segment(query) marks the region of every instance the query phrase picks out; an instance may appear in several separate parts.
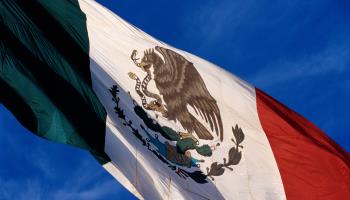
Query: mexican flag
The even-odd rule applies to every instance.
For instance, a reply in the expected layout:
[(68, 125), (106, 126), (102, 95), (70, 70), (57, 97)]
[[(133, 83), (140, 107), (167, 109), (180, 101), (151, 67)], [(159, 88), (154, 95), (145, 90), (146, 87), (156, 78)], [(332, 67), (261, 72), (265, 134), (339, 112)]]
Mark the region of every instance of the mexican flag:
[(13, 0), (1, 0), (0, 8), (0, 102), (8, 108), (22, 125), (35, 134), (47, 139), (86, 149), (102, 164), (105, 169), (139, 199), (286, 199), (290, 200), (309, 199), (350, 199), (350, 155), (310, 122), (253, 86), (219, 67), (196, 56), (168, 45), (143, 32), (92, 0), (62, 0), (58, 1), (40, 0), (33, 1)]

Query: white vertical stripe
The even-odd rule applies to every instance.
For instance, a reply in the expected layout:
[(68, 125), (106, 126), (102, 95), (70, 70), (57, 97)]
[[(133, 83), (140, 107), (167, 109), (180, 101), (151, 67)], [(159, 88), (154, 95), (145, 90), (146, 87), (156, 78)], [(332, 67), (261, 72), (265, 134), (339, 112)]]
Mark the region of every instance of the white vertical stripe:
[[(155, 39), (130, 25), (126, 22), (94, 1), (86, 0), (80, 0), (80, 6), (87, 16), (87, 23), (90, 46), (91, 70), (94, 90), (105, 107), (108, 113), (105, 151), (113, 161), (107, 168), (121, 183), (131, 191), (147, 199), (286, 199), (280, 175), (271, 149), (265, 134), (260, 124), (257, 112), (254, 88), (245, 82), (210, 63), (200, 58), (169, 46)], [(210, 158), (204, 158), (205, 162), (201, 164), (200, 169), (206, 174), (206, 169), (213, 162), (223, 163), (223, 158), (227, 158), (229, 150), (232, 146), (231, 138), (233, 138), (231, 127), (237, 124), (241, 127), (245, 135), (245, 140), (243, 141), (242, 158), (239, 164), (231, 166), (233, 170), (226, 169), (223, 176), (214, 176), (215, 180), (208, 179), (209, 183), (199, 184), (188, 178), (186, 180), (181, 178), (157, 158), (131, 134), (129, 128), (124, 126), (114, 112), (114, 106), (108, 89), (114, 84), (118, 84), (123, 90), (121, 103), (126, 112), (127, 117), (134, 122), (136, 128), (141, 129), (138, 125), (143, 123), (134, 114), (129, 96), (125, 92), (130, 91), (132, 96), (140, 103), (138, 96), (134, 90), (135, 82), (128, 77), (127, 72), (132, 71), (141, 77), (145, 76), (134, 64), (130, 58), (131, 52), (135, 49), (142, 52), (157, 45), (162, 46), (176, 51), (192, 62), (202, 77), (211, 95), (215, 98), (220, 109), (224, 127), (224, 140)], [(172, 121), (168, 121), (160, 116), (159, 122), (175, 129), (182, 129), (181, 125)], [(150, 84), (150, 90), (157, 91), (156, 87)], [(217, 138), (209, 144), (218, 143)], [(151, 116), (155, 117), (154, 113), (148, 112)], [(194, 156), (199, 156), (196, 152), (192, 152)]]
[(133, 185), (124, 175), (116, 166), (118, 166), (112, 163), (113, 162), (109, 162), (103, 165), (103, 167), (116, 179), (126, 188), (139, 199), (143, 199), (143, 198)]

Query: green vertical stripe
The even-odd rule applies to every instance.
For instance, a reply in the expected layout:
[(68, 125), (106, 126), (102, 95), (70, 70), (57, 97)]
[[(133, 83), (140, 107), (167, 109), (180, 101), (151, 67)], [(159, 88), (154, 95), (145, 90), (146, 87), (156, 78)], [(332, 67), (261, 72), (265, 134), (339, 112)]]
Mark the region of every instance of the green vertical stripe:
[[(96, 156), (103, 159), (108, 159), (104, 152), (105, 121), (106, 115), (104, 108), (92, 90), (89, 63), (89, 48), (85, 14), (80, 9), (77, 1), (69, 0), (54, 1), (44, 0), (33, 1), (11, 0), (2, 0), (0, 4), (1, 21), (0, 28), (0, 54), (2, 59), (0, 63), (0, 88), (4, 88), (4, 91), (0, 91), (0, 100), (6, 107), (12, 111), (20, 122), (34, 133), (42, 137), (55, 141), (70, 144), (88, 149)], [(10, 101), (12, 97), (16, 99), (18, 106)], [(28, 115), (19, 109), (31, 110)]]
[[(17, 109), (17, 102), (13, 107), (15, 107), (14, 111), (18, 112), (19, 116), (27, 120), (33, 118), (31, 123), (36, 123), (34, 124), (28, 124), (28, 129), (36, 133), (41, 137), (64, 143), (70, 144), (87, 149), (88, 147), (84, 140), (77, 135), (67, 118), (53, 104), (45, 93), (33, 79), (33, 76), (17, 58), (13, 56), (11, 52), (7, 50), (5, 55), (1, 61), (0, 65), (1, 67), (0, 72), (0, 80), (2, 80), (2, 88), (11, 88), (12, 91), (16, 91), (16, 95), (29, 107), (31, 112), (27, 114), (28, 110)], [(6, 96), (10, 93), (3, 93), (6, 91), (1, 91), (1, 99), (7, 99), (12, 100), (13, 96)], [(0, 51), (3, 51), (6, 47), (2, 44), (0, 46)], [(12, 101), (5, 103), (5, 105), (12, 107), (12, 106), (8, 104)], [(26, 89), (22, 89), (24, 85)]]

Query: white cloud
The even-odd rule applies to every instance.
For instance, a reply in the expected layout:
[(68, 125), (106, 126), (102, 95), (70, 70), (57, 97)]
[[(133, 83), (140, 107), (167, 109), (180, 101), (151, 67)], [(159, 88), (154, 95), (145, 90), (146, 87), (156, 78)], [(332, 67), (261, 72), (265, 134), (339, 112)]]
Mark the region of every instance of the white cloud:
[[(0, 180), (0, 188), (1, 186), (0, 193), (0, 199), (8, 199), (25, 200), (29, 199), (34, 200), (38, 200), (42, 199), (42, 195), (43, 191), (41, 186), (38, 181), (34, 180), (7, 180), (9, 181)], [(13, 191), (18, 191), (17, 193), (13, 193)]]
[[(240, 1), (242, 0), (225, 0), (221, 1), (206, 1), (196, 4), (196, 10), (187, 10), (183, 15), (183, 19), (182, 30), (184, 30), (191, 40), (195, 39), (200, 41), (200, 44), (197, 48), (201, 51), (206, 51), (211, 48), (214, 44), (223, 42), (223, 38), (233, 38), (236, 32), (241, 33), (241, 28), (251, 27), (256, 30), (260, 27), (274, 27), (278, 24), (283, 22), (291, 17), (290, 15), (294, 14), (299, 5), (304, 2), (299, 0), (295, 1), (286, 1), (274, 2), (272, 7), (270, 2), (250, 0)], [(299, 28), (301, 23), (305, 23), (312, 19), (306, 18), (297, 23), (288, 25), (290, 30)]]
[(92, 200), (103, 199), (114, 195), (120, 191), (121, 186), (118, 187), (118, 183), (112, 178), (106, 178), (102, 170), (96, 170), (96, 166), (91, 166), (92, 162), (88, 159), (82, 159), (80, 166), (71, 169), (76, 171), (71, 175), (73, 173), (67, 173), (71, 176), (56, 177), (56, 178), (64, 179), (64, 185), (51, 185), (56, 183), (50, 183), (46, 184), (41, 180), (35, 178), (35, 177), (14, 178), (5, 181), (0, 178), (0, 200), (5, 199), (28, 200), (26, 199), (35, 200), (47, 199), (58, 200), (64, 199), (67, 200)]
[(58, 199), (56, 200), (63, 199), (68, 200), (73, 199), (71, 200), (82, 199), (87, 200), (92, 199), (90, 200), (101, 199), (113, 193), (114, 193), (117, 188), (115, 182), (116, 181), (110, 180), (111, 181), (98, 182), (100, 183), (94, 185), (93, 187), (82, 190), (79, 186), (76, 186), (72, 185), (72, 189), (68, 190), (65, 190), (67, 189), (57, 191), (52, 194), (52, 199)]
[(201, 2), (198, 7), (194, 10), (189, 11), (184, 14), (184, 19), (183, 28), (184, 26), (192, 39), (194, 34), (198, 39), (202, 40), (200, 49), (204, 49), (214, 43), (228, 30), (231, 34), (234, 29), (240, 25), (240, 23), (244, 22), (243, 18), (248, 15), (254, 1), (249, 0), (245, 1), (235, 1), (227, 0), (225, 1), (221, 1)]
[(281, 83), (289, 81), (302, 80), (302, 79), (320, 75), (325, 75), (329, 73), (343, 73), (350, 69), (350, 47), (343, 43), (341, 44), (332, 44), (327, 48), (323, 51), (298, 59), (294, 60), (280, 60), (273, 63), (259, 71), (249, 78), (248, 77), (249, 81), (259, 87), (269, 87)]

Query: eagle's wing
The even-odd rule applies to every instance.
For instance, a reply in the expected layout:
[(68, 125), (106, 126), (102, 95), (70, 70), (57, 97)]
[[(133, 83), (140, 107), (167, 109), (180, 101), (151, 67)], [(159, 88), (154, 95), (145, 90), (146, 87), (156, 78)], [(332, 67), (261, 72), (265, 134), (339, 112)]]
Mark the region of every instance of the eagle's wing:
[(171, 80), (171, 91), (178, 95), (182, 97), (181, 99), (191, 106), (195, 110), (196, 114), (201, 116), (206, 122), (210, 124), (211, 130), (216, 132), (222, 141), (223, 137), (223, 127), (220, 112), (215, 99), (212, 97), (207, 89), (205, 84), (199, 73), (191, 62), (187, 61), (184, 57), (177, 53), (169, 49), (157, 46), (155, 49), (163, 55), (165, 63), (165, 67), (171, 72), (168, 78)]

